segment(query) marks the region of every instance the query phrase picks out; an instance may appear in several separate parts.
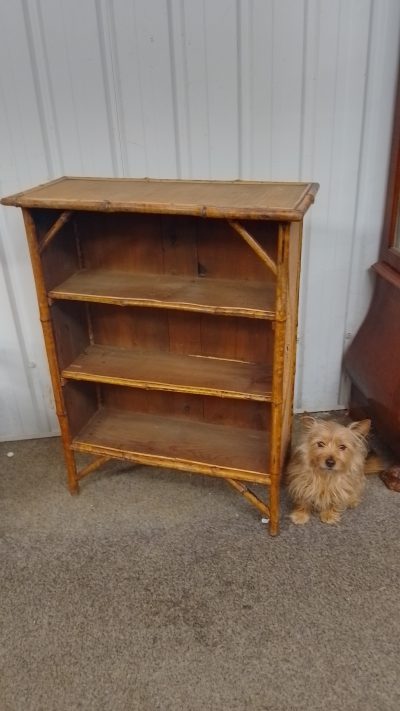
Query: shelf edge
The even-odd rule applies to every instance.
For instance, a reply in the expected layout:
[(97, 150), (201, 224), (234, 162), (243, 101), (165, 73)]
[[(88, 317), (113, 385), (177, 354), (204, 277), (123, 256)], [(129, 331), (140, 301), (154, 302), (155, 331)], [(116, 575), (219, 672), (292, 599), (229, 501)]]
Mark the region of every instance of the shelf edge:
[(119, 450), (104, 446), (86, 443), (75, 438), (70, 446), (73, 451), (103, 455), (112, 458), (132, 461), (136, 463), (148, 466), (154, 466), (192, 473), (197, 473), (222, 478), (230, 478), (242, 481), (269, 485), (271, 480), (269, 474), (263, 474), (259, 472), (252, 472), (227, 468), (216, 465), (208, 465), (198, 462), (181, 459), (173, 459), (157, 455), (131, 452), (127, 450)]

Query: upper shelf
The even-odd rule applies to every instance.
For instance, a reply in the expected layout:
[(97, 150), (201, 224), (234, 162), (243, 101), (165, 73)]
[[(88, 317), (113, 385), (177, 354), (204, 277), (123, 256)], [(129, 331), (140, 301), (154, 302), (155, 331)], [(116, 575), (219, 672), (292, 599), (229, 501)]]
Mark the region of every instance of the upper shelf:
[(231, 219), (260, 219), (290, 221), (300, 221), (312, 203), (319, 186), (317, 183), (288, 182), (200, 181), (135, 179), (63, 177), (20, 193), (2, 199), (1, 204), (29, 208), (43, 208), (69, 210), (82, 210), (106, 212), (132, 212), (168, 214), (181, 214), (205, 217), (215, 217)]
[(147, 351), (91, 344), (61, 374), (67, 379), (118, 385), (144, 389), (198, 394), (219, 397), (267, 402), (271, 401), (272, 380), (271, 369), (265, 364), (173, 352)]

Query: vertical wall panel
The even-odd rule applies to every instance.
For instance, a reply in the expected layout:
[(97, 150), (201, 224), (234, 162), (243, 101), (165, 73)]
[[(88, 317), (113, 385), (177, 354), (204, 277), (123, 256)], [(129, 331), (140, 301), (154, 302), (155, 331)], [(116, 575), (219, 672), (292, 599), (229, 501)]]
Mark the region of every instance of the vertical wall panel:
[(186, 131), (183, 137), (184, 142), (186, 138), (186, 151), (188, 166), (188, 173), (183, 177), (196, 177), (200, 179), (208, 179), (211, 175), (211, 156), (209, 114), (208, 69), (206, 49), (206, 9), (204, 0), (188, 0), (184, 4), (180, 0), (176, 0), (173, 5), (175, 17), (180, 12), (181, 17), (180, 28), (183, 34), (175, 36), (176, 46), (181, 48), (176, 53), (176, 57), (180, 62), (181, 90), (179, 96), (181, 100), (180, 107), (180, 116), (186, 115)]
[[(43, 85), (47, 80), (56, 123), (62, 174), (98, 175), (115, 173), (117, 164), (116, 154), (119, 150), (119, 138), (110, 122), (110, 110), (108, 105), (111, 99), (106, 90), (98, 10), (99, 4), (92, 0), (81, 1), (77, 0), (39, 0), (36, 6), (41, 31), (36, 36), (35, 53), (37, 57), (41, 42), (48, 69), (43, 74)], [(33, 8), (34, 3), (30, 0), (27, 4)]]
[[(62, 174), (286, 180), (316, 180), (322, 185), (316, 201), (305, 222), (296, 397), (297, 409), (320, 410), (346, 405), (346, 390), (341, 373), (342, 352), (354, 334), (367, 307), (372, 287), (368, 269), (378, 250), (384, 200), (399, 43), (400, 4), (395, 0), (156, 0), (17, 0), (0, 4), (0, 193), (7, 194)], [(54, 433), (55, 419), (28, 255), (20, 216), (16, 210), (2, 208), (0, 222), (2, 320), (0, 363), (0, 439)]]
[[(352, 247), (351, 236), (357, 192), (358, 173), (364, 109), (364, 99), (370, 24), (370, 4), (362, 0), (354, 0), (350, 3), (333, 2), (319, 5), (318, 33), (313, 34), (314, 41), (318, 42), (318, 58), (314, 70), (316, 74), (316, 93), (314, 99), (314, 158), (312, 171), (319, 176), (321, 187), (312, 217), (313, 230), (310, 239), (307, 291), (307, 327), (303, 347), (303, 388), (302, 405), (307, 409), (315, 403), (317, 409), (335, 407), (337, 403), (347, 298), (346, 287)], [(324, 366), (315, 370), (306, 367), (311, 357)], [(327, 377), (327, 373), (336, 373), (336, 378)], [(353, 42), (356, 35), (359, 42)]]
[[(386, 109), (394, 104), (397, 75), (397, 65), (399, 41), (400, 4), (385, 0), (381, 7), (372, 1), (371, 14), (371, 24), (363, 118), (362, 136), (352, 238), (352, 252), (348, 274), (347, 303), (343, 341), (343, 350), (350, 343), (366, 313), (372, 293), (373, 277), (368, 268), (378, 259), (379, 244), (385, 201), (393, 118), (393, 112)], [(340, 402), (347, 402), (349, 385), (345, 376), (340, 397)], [(382, 67), (385, 67), (384, 80), (382, 80)]]
[[(2, 289), (0, 337), (1, 424), (0, 439), (6, 439), (18, 436), (36, 436), (54, 433), (56, 426), (48, 371), (35, 296), (33, 280), (21, 217), (16, 210), (2, 210), (0, 225), (0, 248)], [(26, 2), (5, 3), (1, 8), (0, 27), (0, 149), (1, 162), (0, 193), (5, 194), (19, 190), (23, 186), (43, 181), (50, 176), (52, 158), (43, 119), (42, 107), (38, 96), (39, 80), (32, 58), (33, 47), (29, 31)]]
[[(288, 175), (298, 177), (299, 161), (298, 157), (301, 140), (302, 83), (303, 75), (303, 28), (304, 4), (302, 0), (294, 3), (290, 0), (283, 0), (273, 5), (273, 55), (272, 59), (273, 69), (272, 79), (271, 134), (271, 172), (275, 180), (288, 180)], [(262, 78), (259, 74), (259, 84)]]
[(238, 177), (239, 163), (239, 126), (238, 65), (239, 57), (237, 4), (229, 0), (204, 0), (205, 14), (203, 29), (205, 36), (205, 56), (207, 87), (210, 174), (210, 178), (219, 178), (234, 179)]
[(115, 50), (119, 75), (119, 89), (123, 111), (122, 119), (128, 159), (127, 170), (129, 175), (142, 175), (154, 177), (170, 177), (178, 174), (179, 154), (176, 137), (172, 56), (170, 47), (169, 4), (163, 0), (149, 0), (145, 2), (134, 0), (128, 3), (124, 0), (117, 0), (113, 4), (115, 31)]

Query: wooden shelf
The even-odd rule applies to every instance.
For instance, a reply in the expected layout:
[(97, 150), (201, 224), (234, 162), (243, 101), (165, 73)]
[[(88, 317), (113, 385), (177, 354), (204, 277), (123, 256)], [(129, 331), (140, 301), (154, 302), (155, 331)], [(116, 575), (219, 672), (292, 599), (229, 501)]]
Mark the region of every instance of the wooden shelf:
[(267, 473), (268, 451), (267, 436), (265, 431), (218, 425), (192, 420), (153, 415), (104, 408), (99, 410), (78, 435), (73, 439), (72, 450), (131, 460), (143, 464), (176, 469), (215, 476), (262, 483), (269, 483), (269, 477)]
[(271, 320), (275, 318), (275, 282), (244, 281), (159, 274), (144, 275), (104, 270), (81, 270), (49, 292), (50, 298), (114, 304), (122, 306), (141, 306), (182, 310)]
[(222, 397), (270, 402), (271, 398), (272, 377), (270, 370), (264, 365), (226, 359), (167, 352), (154, 352), (135, 350), (126, 350), (110, 346), (92, 345), (61, 373), (64, 378), (148, 389), (217, 396)]

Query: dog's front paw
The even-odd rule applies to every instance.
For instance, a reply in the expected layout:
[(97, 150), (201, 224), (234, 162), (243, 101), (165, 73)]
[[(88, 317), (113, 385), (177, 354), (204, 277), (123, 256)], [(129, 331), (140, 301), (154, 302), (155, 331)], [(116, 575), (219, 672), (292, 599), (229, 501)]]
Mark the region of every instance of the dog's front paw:
[(321, 511), (320, 516), (320, 518), (321, 522), (329, 524), (335, 524), (339, 522), (341, 516), (340, 512), (339, 512), (334, 509), (329, 509), (325, 511)]
[(290, 515), (290, 518), (293, 523), (299, 525), (304, 524), (308, 522), (310, 518), (310, 512), (304, 509), (299, 508), (293, 510)]

